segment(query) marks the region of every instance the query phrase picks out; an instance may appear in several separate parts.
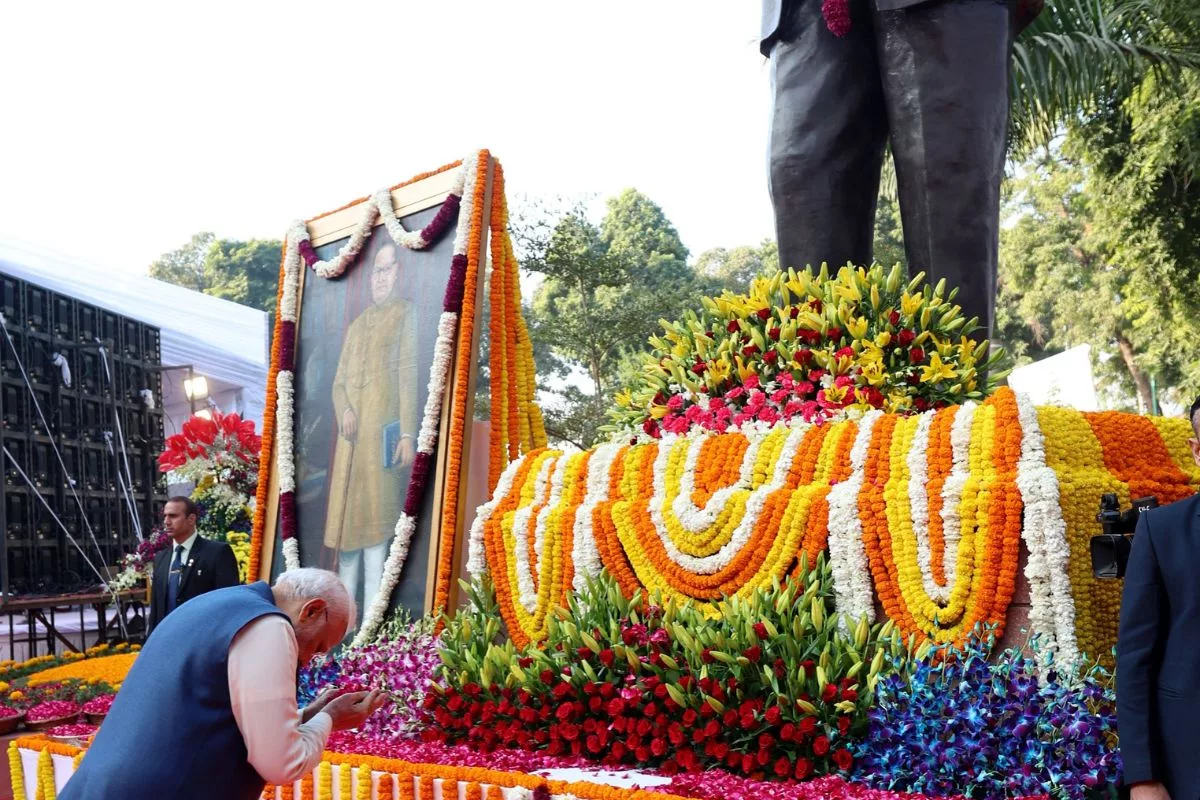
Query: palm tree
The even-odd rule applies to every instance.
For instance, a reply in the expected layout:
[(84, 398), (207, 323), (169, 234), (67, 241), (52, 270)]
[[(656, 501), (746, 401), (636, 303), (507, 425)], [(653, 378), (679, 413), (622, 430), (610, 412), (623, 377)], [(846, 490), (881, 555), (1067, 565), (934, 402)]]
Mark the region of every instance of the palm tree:
[(1052, 0), (1014, 43), (1011, 97), (1010, 151), (1017, 157), (1048, 141), (1065, 126), (1095, 110), (1102, 101), (1125, 97), (1151, 73), (1169, 83), (1186, 70), (1200, 70), (1200, 4), (1193, 0)]

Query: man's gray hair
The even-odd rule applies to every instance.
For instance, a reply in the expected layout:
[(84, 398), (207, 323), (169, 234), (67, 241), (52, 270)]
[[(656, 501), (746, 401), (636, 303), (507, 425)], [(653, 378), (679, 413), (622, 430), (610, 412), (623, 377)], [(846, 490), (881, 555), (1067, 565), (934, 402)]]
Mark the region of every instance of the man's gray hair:
[(334, 615), (343, 615), (347, 620), (347, 633), (353, 628), (357, 620), (357, 612), (356, 605), (345, 584), (337, 573), (317, 568), (297, 568), (283, 572), (276, 580), (275, 588), (293, 600), (306, 601), (319, 598), (325, 600)]

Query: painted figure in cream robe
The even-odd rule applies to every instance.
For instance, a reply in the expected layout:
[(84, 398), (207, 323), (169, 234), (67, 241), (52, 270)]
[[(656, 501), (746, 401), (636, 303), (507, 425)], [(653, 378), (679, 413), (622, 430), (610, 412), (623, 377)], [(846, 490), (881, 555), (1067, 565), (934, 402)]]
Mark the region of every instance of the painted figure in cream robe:
[(378, 591), (395, 526), (402, 511), (409, 470), (414, 458), (418, 428), (418, 392), (416, 322), (416, 308), (393, 294), (400, 268), (397, 247), (389, 241), (382, 245), (373, 260), (370, 277), (371, 305), (348, 326), (331, 390), (338, 433), (331, 469), (324, 545), (339, 552), (339, 573), (360, 608), (368, 608)]

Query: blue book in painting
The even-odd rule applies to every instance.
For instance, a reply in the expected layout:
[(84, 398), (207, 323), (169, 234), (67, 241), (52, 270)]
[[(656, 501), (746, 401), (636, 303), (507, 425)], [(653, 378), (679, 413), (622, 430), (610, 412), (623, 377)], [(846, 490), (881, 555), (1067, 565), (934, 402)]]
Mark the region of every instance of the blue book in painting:
[(396, 448), (402, 434), (401, 426), (399, 421), (394, 421), (384, 426), (382, 432), (383, 454), (383, 467), (388, 470), (396, 465), (395, 454)]

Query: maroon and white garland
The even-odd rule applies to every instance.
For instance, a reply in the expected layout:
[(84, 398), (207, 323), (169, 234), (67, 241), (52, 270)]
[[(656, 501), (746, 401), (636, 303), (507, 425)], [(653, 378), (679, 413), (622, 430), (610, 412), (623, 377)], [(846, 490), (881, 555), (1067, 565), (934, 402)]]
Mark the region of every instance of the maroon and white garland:
[(450, 273), (444, 296), (422, 422), (417, 439), (417, 448), (403, 510), (397, 523), (381, 582), (353, 644), (369, 642), (381, 624), (405, 562), (433, 467), (443, 405), (454, 358), (454, 344), (465, 284), (471, 215), (459, 213), (463, 203), (471, 209), (477, 185), (478, 152), (468, 157), (458, 169), (454, 185), (435, 218), (420, 232), (407, 232), (394, 214), (389, 189), (379, 190), (365, 202), (362, 218), (349, 240), (331, 260), (323, 261), (317, 257), (304, 222), (296, 221), (289, 229), (285, 243), (284, 284), (279, 306), (281, 343), (276, 385), (276, 424), (281, 532), (285, 571), (301, 567), (295, 509), (294, 417), (295, 343), (301, 261), (319, 276), (330, 279), (340, 277), (360, 253), (380, 216), (393, 241), (407, 249), (422, 250), (439, 240), (457, 217), (457, 227)]

